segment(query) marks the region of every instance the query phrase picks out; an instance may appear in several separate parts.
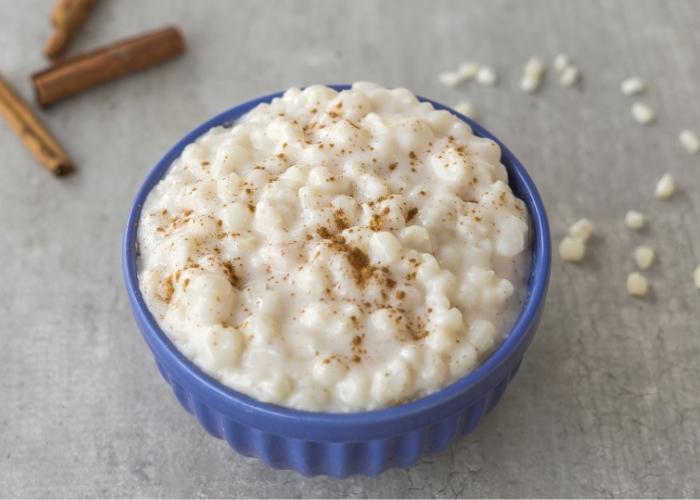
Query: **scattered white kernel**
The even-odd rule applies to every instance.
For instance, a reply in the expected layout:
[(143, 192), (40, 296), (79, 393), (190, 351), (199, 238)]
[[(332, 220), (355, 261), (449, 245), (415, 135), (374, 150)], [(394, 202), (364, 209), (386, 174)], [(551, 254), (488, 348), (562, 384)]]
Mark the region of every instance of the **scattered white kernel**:
[(655, 252), (651, 247), (644, 245), (640, 245), (635, 249), (633, 254), (635, 262), (640, 269), (648, 269), (653, 263), (655, 256)]
[(568, 230), (570, 236), (579, 238), (586, 242), (590, 237), (593, 231), (594, 227), (591, 221), (585, 218), (582, 218), (570, 226), (569, 231)]
[(565, 236), (562, 240), (559, 246), (559, 256), (565, 261), (572, 262), (576, 262), (580, 261), (584, 258), (586, 249), (585, 242), (582, 238), (573, 236)]
[(443, 72), (438, 75), (438, 80), (444, 85), (451, 87), (456, 87), (461, 81), (459, 74), (455, 72), (451, 72)]
[(484, 85), (492, 86), (496, 84), (498, 79), (497, 75), (494, 69), (488, 66), (481, 66), (478, 71), (476, 77), (477, 83)]
[(637, 272), (633, 272), (628, 275), (626, 283), (627, 292), (631, 295), (636, 296), (645, 296), (648, 292), (649, 286), (647, 278)]
[(462, 81), (471, 80), (477, 77), (480, 67), (479, 63), (469, 62), (464, 62), (460, 64), (457, 70), (457, 74)]
[(670, 198), (675, 192), (676, 188), (676, 184), (674, 178), (670, 174), (666, 173), (659, 180), (656, 185), (655, 192), (655, 196), (657, 199), (664, 200)]
[(644, 227), (646, 223), (646, 219), (644, 215), (637, 211), (631, 210), (626, 213), (625, 218), (625, 223), (627, 227), (638, 230)]
[(645, 83), (638, 77), (631, 77), (624, 80), (621, 85), (621, 90), (623, 94), (629, 96), (638, 94), (642, 92), (646, 89)]
[(528, 75), (524, 75), (520, 82), (520, 89), (525, 92), (532, 93), (536, 92), (539, 88), (542, 80)]
[(574, 86), (577, 82), (579, 78), (579, 69), (572, 65), (569, 65), (562, 70), (560, 74), (560, 84), (566, 87), (570, 87)]
[(544, 63), (538, 57), (534, 57), (528, 60), (524, 68), (524, 75), (529, 76), (539, 79), (544, 75), (546, 68)]
[(694, 271), (694, 283), (696, 288), (699, 289), (700, 289), (700, 266), (698, 266)]
[(679, 137), (679, 141), (683, 147), (688, 153), (693, 154), (697, 154), (700, 150), (700, 139), (697, 134), (690, 130), (686, 129), (680, 132)]
[(561, 53), (554, 58), (553, 65), (556, 71), (560, 73), (564, 71), (564, 69), (570, 65), (570, 60), (567, 54)]
[(473, 104), (469, 101), (461, 101), (455, 105), (454, 108), (457, 112), (468, 117), (473, 118), (475, 114)]
[(527, 61), (523, 71), (523, 75), (520, 82), (520, 89), (528, 93), (535, 93), (539, 88), (546, 68), (543, 62), (538, 57), (533, 57)]
[(637, 102), (632, 105), (631, 112), (632, 116), (638, 123), (643, 124), (648, 124), (654, 121), (656, 117), (656, 115), (652, 108), (645, 104), (640, 102)]

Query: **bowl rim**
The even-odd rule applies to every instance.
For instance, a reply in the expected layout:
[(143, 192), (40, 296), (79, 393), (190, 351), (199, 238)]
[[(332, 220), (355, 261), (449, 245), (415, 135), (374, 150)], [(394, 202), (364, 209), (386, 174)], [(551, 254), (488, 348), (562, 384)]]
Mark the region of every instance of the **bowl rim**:
[[(137, 267), (137, 227), (143, 205), (148, 195), (186, 146), (215, 126), (228, 126), (258, 105), (283, 95), (283, 90), (244, 102), (212, 117), (186, 134), (151, 169), (131, 204), (122, 246), (122, 262), (125, 282), (133, 313), (143, 335), (159, 364), (163, 363), (168, 371), (178, 373), (178, 381), (187, 385), (207, 404), (228, 415), (261, 429), (294, 437), (331, 441), (351, 441), (394, 435), (416, 429), (439, 416), (446, 416), (463, 406), (466, 396), (489, 391), (484, 386), (489, 376), (504, 366), (513, 354), (527, 346), (528, 332), (536, 326), (547, 290), (551, 265), (551, 242), (549, 225), (542, 200), (534, 183), (518, 159), (498, 138), (473, 120), (436, 101), (418, 96), (419, 101), (430, 103), (435, 109), (448, 111), (467, 123), (476, 135), (494, 140), (501, 147), (501, 161), (508, 171), (508, 183), (525, 203), (530, 214), (532, 229), (532, 260), (524, 305), (502, 344), (476, 369), (431, 394), (399, 405), (381, 409), (347, 413), (317, 412), (299, 410), (259, 401), (221, 383), (206, 373), (186, 357), (159, 326), (146, 305), (138, 286)], [(338, 92), (352, 88), (347, 84), (326, 85)]]

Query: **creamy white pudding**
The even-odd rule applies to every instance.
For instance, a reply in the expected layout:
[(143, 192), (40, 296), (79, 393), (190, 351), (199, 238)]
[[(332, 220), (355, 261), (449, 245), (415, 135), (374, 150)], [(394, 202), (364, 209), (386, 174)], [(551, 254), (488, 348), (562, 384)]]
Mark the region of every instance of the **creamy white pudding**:
[(468, 125), (450, 113), (418, 101), (411, 92), (360, 81), (342, 93), (323, 86), (289, 90), (269, 104), (260, 104), (231, 127), (215, 127), (187, 147), (147, 198), (138, 227), (140, 290), (156, 321), (184, 354), (220, 382), (259, 400), (305, 410), (340, 412), (369, 410), (394, 405), (434, 392), (474, 369), (501, 342), (520, 309), (529, 269), (529, 220), (525, 204), (511, 192), (497, 143), (475, 136)]

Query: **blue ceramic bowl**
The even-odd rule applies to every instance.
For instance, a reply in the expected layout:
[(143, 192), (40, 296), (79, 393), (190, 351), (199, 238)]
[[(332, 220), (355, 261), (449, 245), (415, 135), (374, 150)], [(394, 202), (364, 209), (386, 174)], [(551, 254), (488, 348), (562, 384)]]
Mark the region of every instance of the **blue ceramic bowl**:
[[(227, 387), (209, 376), (182, 355), (161, 329), (149, 311), (139, 290), (136, 270), (137, 252), (137, 226), (144, 201), (152, 188), (156, 185), (185, 147), (214, 126), (230, 124), (260, 103), (268, 102), (282, 93), (258, 98), (225, 111), (196, 128), (177, 143), (151, 170), (133, 202), (129, 216), (123, 246), (123, 269), (133, 314), (163, 376), (184, 408), (194, 415), (207, 432), (216, 437), (225, 439), (233, 449), (243, 455), (258, 457), (270, 467), (295, 470), (307, 476), (322, 474), (340, 478), (355, 474), (375, 475), (390, 467), (406, 467), (415, 464), (422, 455), (443, 450), (457, 437), (472, 432), (480, 421), (498, 402), (517, 371), (526, 349), (536, 330), (546, 295), (550, 270), (550, 232), (543, 204), (534, 184), (517, 158), (493, 135), (471, 120), (438, 103), (422, 98), (438, 109), (445, 109), (455, 114), (470, 125), (476, 135), (492, 139), (500, 145), (511, 188), (527, 205), (532, 220), (533, 236), (531, 271), (529, 275), (527, 296), (523, 309), (502, 345), (477, 369), (443, 389), (426, 397), (398, 406), (374, 411), (340, 414), (300, 411), (260, 402)], [(337, 90), (348, 89), (346, 85), (332, 86)]]

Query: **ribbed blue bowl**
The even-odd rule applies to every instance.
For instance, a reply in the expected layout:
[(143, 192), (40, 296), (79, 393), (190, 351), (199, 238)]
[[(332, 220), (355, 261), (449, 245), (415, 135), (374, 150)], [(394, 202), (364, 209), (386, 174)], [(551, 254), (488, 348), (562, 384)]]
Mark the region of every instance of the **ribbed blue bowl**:
[[(546, 295), (550, 269), (550, 236), (548, 222), (542, 201), (534, 184), (517, 158), (493, 135), (471, 120), (438, 103), (422, 98), (436, 108), (450, 111), (469, 124), (477, 135), (499, 142), (512, 191), (525, 202), (531, 215), (533, 232), (532, 260), (527, 295), (523, 309), (502, 345), (476, 370), (434, 394), (396, 407), (359, 413), (340, 414), (298, 411), (257, 401), (223, 385), (206, 374), (184, 356), (159, 327), (145, 304), (139, 289), (136, 270), (137, 252), (137, 226), (142, 206), (147, 196), (185, 147), (214, 126), (230, 124), (260, 103), (268, 102), (282, 93), (274, 93), (234, 107), (212, 118), (185, 136), (155, 165), (138, 192), (130, 211), (123, 246), (123, 267), (128, 295), (136, 321), (155, 358), (158, 368), (184, 408), (194, 415), (209, 434), (226, 440), (232, 448), (242, 455), (258, 457), (270, 467), (295, 470), (308, 476), (321, 474), (341, 478), (354, 474), (375, 475), (390, 467), (406, 467), (415, 464), (423, 454), (442, 451), (457, 437), (473, 431), (479, 422), (498, 402), (517, 371), (527, 347), (536, 330)], [(335, 85), (336, 90), (348, 89), (348, 85)]]

